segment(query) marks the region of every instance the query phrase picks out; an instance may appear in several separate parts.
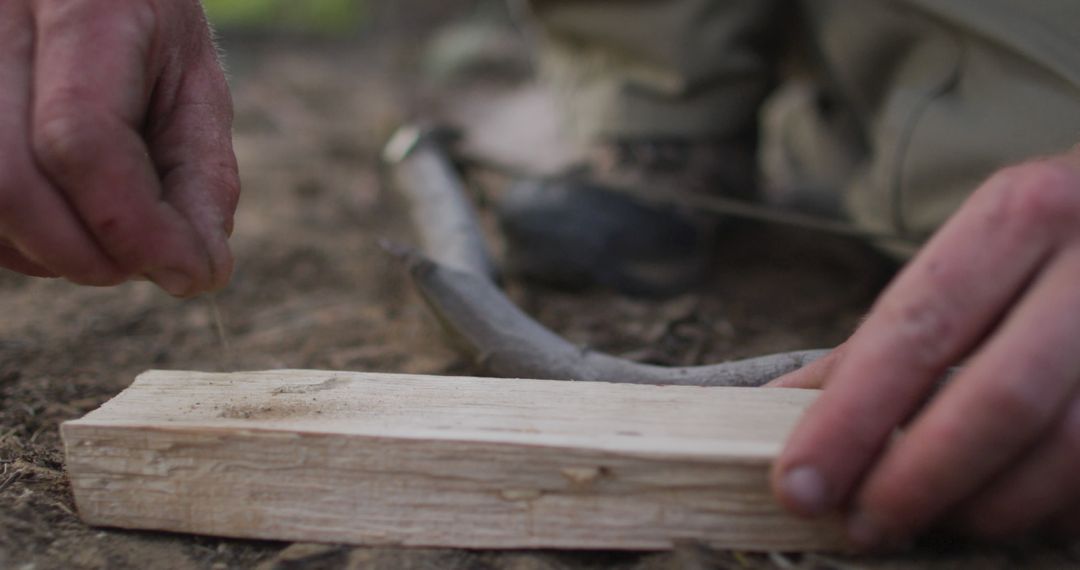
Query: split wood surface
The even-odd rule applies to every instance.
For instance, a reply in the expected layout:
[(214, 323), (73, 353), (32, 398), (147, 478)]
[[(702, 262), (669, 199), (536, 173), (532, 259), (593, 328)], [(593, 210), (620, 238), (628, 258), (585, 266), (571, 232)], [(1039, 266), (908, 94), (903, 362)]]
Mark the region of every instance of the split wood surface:
[(639, 386), (599, 383), (433, 377), (335, 372), (278, 371), (223, 374), (154, 371), (140, 376), (129, 389), (87, 417), (61, 426), (78, 511), (89, 524), (260, 539), (473, 548), (664, 549), (680, 541), (699, 541), (715, 547), (748, 550), (832, 550), (843, 545), (837, 521), (803, 521), (789, 516), (772, 500), (767, 481), (769, 465), (815, 392), (794, 390)]

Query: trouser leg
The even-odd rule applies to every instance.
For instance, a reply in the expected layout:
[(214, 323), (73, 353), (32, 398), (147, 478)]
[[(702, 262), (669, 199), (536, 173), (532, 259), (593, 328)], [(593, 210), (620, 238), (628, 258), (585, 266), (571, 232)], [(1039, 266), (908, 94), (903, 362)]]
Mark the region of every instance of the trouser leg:
[[(780, 157), (801, 168), (786, 173), (841, 190), (848, 214), (867, 230), (896, 233), (920, 241), (940, 227), (987, 175), (1004, 166), (1037, 156), (1064, 151), (1080, 141), (1080, 34), (1074, 33), (1080, 18), (1080, 3), (1067, 0), (801, 0), (821, 96), (805, 97), (780, 120), (766, 123), (767, 139), (779, 141)], [(754, 129), (762, 99), (769, 93), (775, 67), (774, 47), (785, 6), (780, 1), (660, 0), (533, 0), (532, 4), (544, 30), (543, 67), (557, 89), (569, 123), (584, 138), (727, 138)]]
[[(980, 183), (996, 169), (1034, 157), (1066, 151), (1080, 141), (1080, 34), (1076, 33), (1080, 4), (1072, 0), (1036, 0), (1021, 3), (1002, 0), (804, 0), (807, 17), (821, 61), (821, 79), (830, 97), (848, 112), (859, 136), (842, 141), (853, 157), (850, 175), (843, 187), (848, 212), (860, 225), (875, 231), (892, 232), (921, 241), (942, 225)], [(788, 136), (786, 152), (802, 162), (810, 162), (825, 140), (838, 141), (826, 128), (804, 136)]]
[(541, 29), (541, 69), (553, 87), (572, 133), (588, 141), (608, 139), (723, 139), (742, 136), (756, 127), (757, 109), (773, 83), (778, 28), (782, 23), (781, 0), (534, 0), (530, 2)]

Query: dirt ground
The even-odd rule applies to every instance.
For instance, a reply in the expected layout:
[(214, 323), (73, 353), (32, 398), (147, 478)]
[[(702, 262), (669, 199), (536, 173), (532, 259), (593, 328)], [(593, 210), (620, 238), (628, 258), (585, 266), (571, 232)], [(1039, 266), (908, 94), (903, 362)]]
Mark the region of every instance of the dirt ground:
[[(90, 411), (123, 389), (138, 373), (151, 368), (210, 370), (312, 368), (469, 375), (479, 372), (449, 349), (409, 288), (404, 273), (376, 247), (377, 237), (411, 240), (402, 206), (379, 181), (378, 159), (381, 143), (400, 121), (453, 107), (454, 99), (514, 86), (508, 75), (479, 84), (421, 85), (411, 71), (409, 51), (379, 42), (324, 43), (248, 40), (227, 44), (238, 112), (237, 145), (245, 187), (234, 243), (239, 265), (232, 285), (212, 299), (174, 300), (143, 283), (100, 291), (0, 272), (0, 568), (36, 570), (79, 568), (265, 568), (490, 569), (833, 568), (962, 568), (1062, 567), (1076, 564), (1080, 549), (1025, 545), (991, 547), (940, 542), (901, 556), (869, 559), (786, 554), (760, 555), (707, 551), (690, 545), (668, 553), (489, 552), (381, 549), (243, 541), (90, 528), (79, 521), (68, 489), (57, 425)], [(861, 245), (807, 233), (731, 223), (722, 233), (711, 282), (698, 293), (662, 302), (634, 300), (603, 292), (565, 294), (511, 282), (515, 295), (532, 314), (578, 343), (643, 360), (673, 363), (710, 362), (777, 351), (830, 346), (844, 340), (895, 268)], [(215, 305), (220, 311), (225, 337), (216, 334)]]

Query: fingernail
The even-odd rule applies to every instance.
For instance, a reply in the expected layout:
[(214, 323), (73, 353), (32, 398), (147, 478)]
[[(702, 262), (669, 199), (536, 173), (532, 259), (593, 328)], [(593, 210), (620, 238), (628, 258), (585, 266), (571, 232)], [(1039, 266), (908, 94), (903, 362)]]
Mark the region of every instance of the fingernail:
[(193, 281), (189, 276), (182, 272), (170, 269), (158, 269), (148, 273), (148, 277), (156, 284), (170, 294), (177, 297), (183, 297), (190, 293), (192, 287)]
[(786, 497), (800, 513), (809, 516), (815, 516), (825, 514), (830, 508), (827, 485), (823, 476), (817, 468), (804, 466), (795, 468), (787, 472), (783, 479), (782, 488)]
[(881, 527), (873, 517), (862, 511), (858, 511), (849, 518), (847, 526), (848, 539), (854, 547), (863, 550), (871, 550), (882, 546), (883, 542), (884, 534)]

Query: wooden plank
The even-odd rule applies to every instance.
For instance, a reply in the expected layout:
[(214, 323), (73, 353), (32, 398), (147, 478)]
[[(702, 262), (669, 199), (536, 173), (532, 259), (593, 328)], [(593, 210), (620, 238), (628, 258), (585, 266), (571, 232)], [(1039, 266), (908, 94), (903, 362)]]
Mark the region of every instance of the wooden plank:
[(260, 539), (477, 548), (658, 549), (689, 540), (744, 550), (829, 550), (843, 545), (838, 521), (808, 522), (787, 515), (774, 503), (767, 485), (768, 466), (814, 393), (796, 390), (635, 386), (611, 384), (303, 371), (248, 373), (149, 372), (99, 410), (62, 426), (68, 469), (80, 514), (89, 524)]

